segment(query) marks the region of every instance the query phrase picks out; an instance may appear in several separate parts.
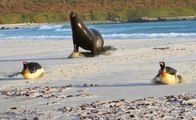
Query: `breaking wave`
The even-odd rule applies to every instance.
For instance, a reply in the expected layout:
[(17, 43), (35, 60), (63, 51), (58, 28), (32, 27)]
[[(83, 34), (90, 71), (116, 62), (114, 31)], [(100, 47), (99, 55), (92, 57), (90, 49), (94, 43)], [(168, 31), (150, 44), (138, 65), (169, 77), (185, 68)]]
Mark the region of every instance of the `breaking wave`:
[(102, 36), (106, 39), (138, 39), (153, 38), (196, 38), (196, 33), (140, 33), (138, 34), (110, 34), (104, 35)]
[[(110, 39), (108, 40), (119, 39), (136, 39), (157, 38), (196, 38), (196, 26), (195, 21), (176, 21), (172, 22), (163, 22), (157, 23), (159, 22), (151, 23), (135, 23), (115, 24), (96, 24), (98, 25), (88, 24), (87, 27), (89, 28), (93, 28), (99, 31), (102, 35), (104, 39)], [(45, 39), (45, 40), (49, 39), (68, 40), (72, 39), (72, 34), (71, 25), (69, 24), (46, 24), (41, 26), (29, 28), (14, 29), (10, 29), (0, 30), (0, 40), (3, 39)]]
[[(153, 33), (149, 34), (143, 33), (139, 33), (141, 34), (103, 34), (103, 38), (106, 39), (112, 39), (110, 40), (115, 39), (137, 39), (154, 38), (196, 38), (196, 33)], [(71, 35), (49, 35), (45, 36), (47, 35), (31, 36), (6, 36), (0, 35), (0, 39), (66, 39), (64, 40), (69, 39), (69, 40), (73, 38), (72, 37)]]

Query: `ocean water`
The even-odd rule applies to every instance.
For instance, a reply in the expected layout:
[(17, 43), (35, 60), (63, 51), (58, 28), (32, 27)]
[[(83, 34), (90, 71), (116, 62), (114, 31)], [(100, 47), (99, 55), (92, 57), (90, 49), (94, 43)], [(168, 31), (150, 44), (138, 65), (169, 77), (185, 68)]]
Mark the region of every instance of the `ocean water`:
[[(99, 31), (102, 35), (104, 39), (112, 40), (119, 39), (135, 39), (156, 38), (196, 38), (196, 21), (194, 20), (192, 21), (180, 21), (162, 22), (158, 22), (138, 23), (134, 23), (112, 24), (87, 24), (88, 29), (89, 28), (93, 28)], [(30, 39), (37, 40), (41, 39), (50, 40), (56, 39), (54, 40), (71, 40), (72, 38), (72, 33), (70, 24), (50, 24), (48, 25), (43, 25), (38, 27), (13, 29), (0, 30), (0, 40), (4, 39), (8, 40), (25, 39)]]

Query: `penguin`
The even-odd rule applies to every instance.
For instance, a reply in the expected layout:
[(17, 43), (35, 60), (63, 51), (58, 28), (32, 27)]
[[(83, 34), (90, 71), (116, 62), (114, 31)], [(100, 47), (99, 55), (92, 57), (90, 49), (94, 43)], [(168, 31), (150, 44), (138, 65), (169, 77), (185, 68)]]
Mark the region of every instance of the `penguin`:
[[(159, 61), (160, 69), (158, 72), (158, 73), (153, 80), (154, 80), (155, 83), (159, 83), (168, 85), (172, 85), (182, 83), (182, 79), (183, 80), (181, 75), (180, 72), (179, 74), (177, 70), (171, 67), (167, 66), (165, 66), (165, 62), (161, 61), (160, 63)], [(158, 81), (158, 77), (160, 80), (161, 81)]]
[(40, 64), (35, 62), (28, 62), (30, 63), (27, 62), (23, 62), (23, 69), (21, 73), (24, 78), (27, 79), (33, 80), (34, 79), (42, 77), (45, 71), (44, 70)]

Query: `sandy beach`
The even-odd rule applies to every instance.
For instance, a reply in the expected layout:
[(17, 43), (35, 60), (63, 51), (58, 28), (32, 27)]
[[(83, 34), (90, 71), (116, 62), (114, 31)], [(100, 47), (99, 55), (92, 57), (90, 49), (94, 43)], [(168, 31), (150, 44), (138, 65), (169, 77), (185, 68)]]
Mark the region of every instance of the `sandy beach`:
[[(110, 53), (110, 55), (102, 55), (95, 57), (71, 59), (67, 59), (73, 50), (72, 40), (0, 40), (0, 114), (0, 119), (86, 119), (113, 119), (151, 119), (177, 119), (182, 116), (186, 119), (196, 119), (196, 45), (196, 39), (181, 39), (168, 38), (164, 39), (143, 39), (121, 40), (105, 40), (105, 45), (112, 45), (118, 49)], [(160, 68), (159, 61), (165, 61), (166, 65), (170, 66), (178, 70), (182, 75), (185, 80), (183, 84), (175, 85), (156, 85), (152, 83), (152, 79), (154, 78)], [(42, 79), (29, 81), (24, 79), (21, 75), (12, 77), (6, 76), (22, 70), (22, 61), (34, 62), (38, 62), (42, 65), (46, 72)], [(144, 106), (148, 112), (151, 107), (152, 113), (146, 113), (141, 111)], [(136, 103), (145, 103), (142, 108), (137, 108)], [(117, 108), (110, 109), (110, 105), (115, 106), (122, 106)], [(126, 112), (131, 109), (124, 106), (133, 106), (132, 111)], [(183, 115), (178, 111), (184, 109)], [(117, 110), (116, 117), (113, 111)], [(100, 114), (100, 111), (104, 112), (106, 114)], [(92, 109), (98, 111), (91, 112)], [(92, 104), (96, 109), (93, 109)], [(164, 114), (163, 110), (167, 111)], [(168, 112), (173, 110), (175, 112)], [(81, 49), (80, 51), (86, 52)], [(83, 110), (82, 106), (85, 106)]]

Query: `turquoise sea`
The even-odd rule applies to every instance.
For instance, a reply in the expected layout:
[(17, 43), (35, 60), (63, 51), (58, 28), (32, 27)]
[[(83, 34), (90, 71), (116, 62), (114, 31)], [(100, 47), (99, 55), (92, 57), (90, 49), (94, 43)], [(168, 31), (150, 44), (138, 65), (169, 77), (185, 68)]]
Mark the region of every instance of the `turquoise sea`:
[[(196, 38), (196, 21), (194, 20), (192, 21), (180, 21), (162, 22), (158, 22), (138, 23), (134, 23), (112, 24), (90, 24), (86, 25), (90, 28), (93, 28), (98, 30), (102, 35), (104, 39), (112, 40), (119, 39), (135, 39), (156, 38)], [(41, 40), (39, 39), (51, 40), (55, 39), (56, 40), (68, 40), (72, 39), (71, 27), (69, 23), (65, 24), (53, 24), (43, 25), (38, 27), (13, 29), (10, 29), (0, 30), (0, 40), (4, 39), (11, 40), (22, 39), (26, 39)]]

